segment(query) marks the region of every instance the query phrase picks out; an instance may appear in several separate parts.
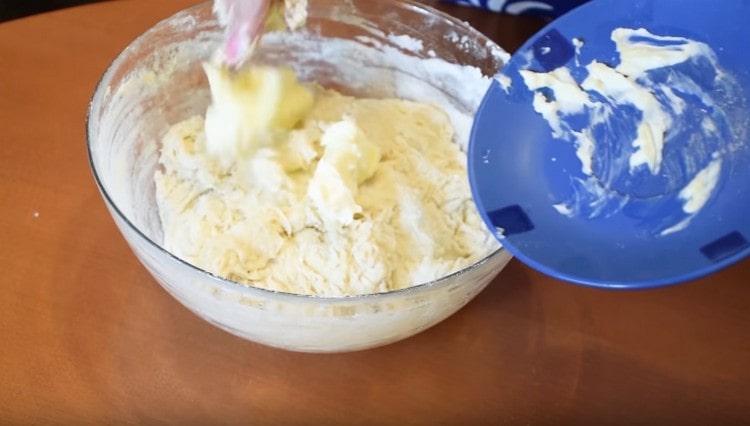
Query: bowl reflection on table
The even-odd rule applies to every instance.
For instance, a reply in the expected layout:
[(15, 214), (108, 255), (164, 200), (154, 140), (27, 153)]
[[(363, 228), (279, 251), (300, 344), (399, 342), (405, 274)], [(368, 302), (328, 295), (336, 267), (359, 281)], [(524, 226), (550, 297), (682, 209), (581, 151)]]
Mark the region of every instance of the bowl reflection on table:
[[(441, 279), (402, 290), (378, 294), (336, 298), (326, 298), (289, 294), (245, 286), (223, 279), (181, 260), (160, 247), (163, 237), (155, 199), (153, 175), (158, 166), (159, 143), (169, 126), (195, 114), (203, 114), (210, 98), (200, 64), (212, 55), (220, 40), (220, 31), (212, 16), (209, 2), (179, 13), (153, 27), (124, 50), (105, 73), (93, 97), (88, 117), (88, 147), (93, 174), (112, 217), (137, 257), (164, 288), (190, 310), (219, 327), (246, 339), (285, 349), (312, 352), (329, 352), (365, 349), (400, 340), (428, 328), (454, 313), (481, 291), (511, 259), (506, 250), (499, 249), (476, 264)], [(355, 95), (396, 96), (443, 104), (466, 139), (470, 118), (463, 122), (458, 117), (472, 117), (489, 81), (481, 75), (494, 75), (507, 56), (495, 44), (465, 24), (422, 5), (394, 0), (341, 2), (337, 0), (311, 0), (309, 21), (303, 34), (272, 34), (260, 44), (255, 61), (271, 64), (285, 64), (294, 68), (303, 80), (312, 81)], [(454, 73), (449, 72), (448, 63), (466, 65), (470, 67), (453, 66)]]

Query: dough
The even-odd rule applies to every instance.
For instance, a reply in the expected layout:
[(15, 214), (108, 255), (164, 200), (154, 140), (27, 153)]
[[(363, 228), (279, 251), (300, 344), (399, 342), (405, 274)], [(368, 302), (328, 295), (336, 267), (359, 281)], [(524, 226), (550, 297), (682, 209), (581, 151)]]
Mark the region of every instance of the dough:
[(288, 69), (256, 67), (237, 75), (206, 64), (213, 100), (205, 119), (197, 115), (173, 126), (164, 137), (160, 160), (163, 169), (155, 174), (157, 200), (164, 233), (164, 246), (169, 251), (204, 270), (244, 284), (291, 293), (331, 297), (386, 292), (434, 280), (471, 265), (499, 247), (476, 213), (468, 184), (465, 155), (454, 141), (454, 132), (447, 115), (435, 106), (398, 99), (358, 99), (314, 86), (302, 86)]

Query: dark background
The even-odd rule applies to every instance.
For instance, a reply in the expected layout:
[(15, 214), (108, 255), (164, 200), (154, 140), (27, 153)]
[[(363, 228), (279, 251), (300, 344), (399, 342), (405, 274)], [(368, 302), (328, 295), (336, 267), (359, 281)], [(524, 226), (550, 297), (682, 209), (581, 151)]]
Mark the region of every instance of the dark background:
[(34, 14), (62, 8), (96, 2), (101, 0), (0, 0), (0, 22), (14, 19)]

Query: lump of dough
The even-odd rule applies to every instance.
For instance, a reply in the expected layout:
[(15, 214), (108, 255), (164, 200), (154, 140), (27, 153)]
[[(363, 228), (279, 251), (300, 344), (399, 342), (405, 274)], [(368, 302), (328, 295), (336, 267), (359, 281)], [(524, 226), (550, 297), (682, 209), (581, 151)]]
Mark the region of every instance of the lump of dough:
[(358, 186), (374, 174), (381, 156), (379, 147), (370, 141), (351, 118), (346, 119), (330, 125), (322, 136), (321, 143), (325, 149), (324, 153), (318, 164), (308, 188), (308, 195), (317, 209), (325, 223), (333, 223), (339, 225), (349, 225), (352, 221), (355, 214), (362, 212), (362, 208), (356, 203), (355, 198)]
[(308, 114), (313, 105), (313, 94), (299, 82), (291, 69), (260, 66), (255, 66), (234, 72), (225, 67), (209, 63), (204, 63), (204, 69), (208, 79), (212, 98), (212, 102), (206, 113), (205, 124), (206, 146), (207, 152), (218, 160), (220, 164), (226, 168), (238, 159), (251, 157), (259, 148), (272, 145), (284, 136)]

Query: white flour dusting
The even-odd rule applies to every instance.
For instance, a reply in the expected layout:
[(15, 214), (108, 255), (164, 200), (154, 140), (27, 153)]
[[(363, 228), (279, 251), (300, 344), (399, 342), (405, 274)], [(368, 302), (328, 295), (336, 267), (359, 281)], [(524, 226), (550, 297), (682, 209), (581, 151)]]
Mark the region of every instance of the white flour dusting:
[(422, 51), (424, 48), (422, 40), (416, 39), (407, 35), (399, 35), (389, 34), (387, 39), (394, 44), (406, 50), (417, 53)]

